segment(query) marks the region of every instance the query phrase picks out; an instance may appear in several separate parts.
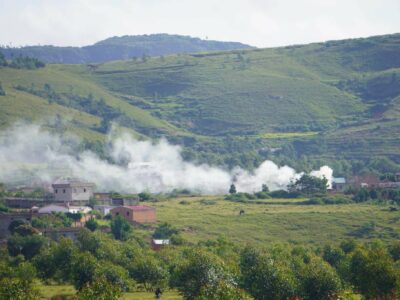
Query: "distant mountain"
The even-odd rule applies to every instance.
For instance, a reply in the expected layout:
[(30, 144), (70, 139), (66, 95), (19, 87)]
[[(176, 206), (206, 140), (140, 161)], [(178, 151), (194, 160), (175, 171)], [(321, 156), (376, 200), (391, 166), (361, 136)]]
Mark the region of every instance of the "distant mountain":
[(0, 48), (0, 51), (8, 58), (21, 55), (34, 57), (48, 63), (63, 63), (70, 64), (93, 63), (102, 63), (115, 60), (123, 60), (135, 57), (140, 58), (144, 56), (159, 56), (183, 53), (193, 53), (209, 51), (249, 49), (254, 47), (236, 42), (225, 42), (204, 40), (187, 36), (163, 34), (152, 34), (150, 35), (140, 35), (132, 36), (112, 37), (89, 46), (81, 47), (34, 46), (29, 46), (18, 48)]

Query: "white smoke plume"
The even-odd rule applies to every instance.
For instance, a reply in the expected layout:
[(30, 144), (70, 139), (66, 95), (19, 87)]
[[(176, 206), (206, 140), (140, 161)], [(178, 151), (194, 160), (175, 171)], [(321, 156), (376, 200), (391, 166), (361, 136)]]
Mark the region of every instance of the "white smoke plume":
[[(204, 194), (225, 194), (229, 188), (230, 183), (234, 182), (239, 192), (255, 192), (261, 189), (262, 184), (266, 184), (271, 190), (284, 189), (290, 181), (301, 176), (295, 170), (287, 166), (280, 167), (271, 161), (265, 161), (253, 172), (249, 172), (238, 167), (230, 171), (204, 164), (198, 165), (183, 160), (180, 147), (169, 144), (166, 140), (162, 140), (157, 143), (136, 140), (128, 134), (117, 135), (109, 134), (110, 143), (109, 154), (115, 163), (111, 163), (101, 159), (94, 153), (89, 151), (72, 155), (73, 148), (60, 137), (43, 130), (39, 126), (31, 125), (18, 125), (0, 133), (0, 182), (15, 182), (17, 177), (23, 181), (25, 177), (29, 176), (44, 182), (50, 182), (57, 177), (75, 177), (96, 183), (97, 190), (136, 193), (144, 191), (155, 192), (167, 192), (176, 189), (185, 189)], [(324, 176), (330, 181), (333, 172), (329, 167), (325, 166), (317, 171), (313, 171), (311, 175), (319, 177)]]

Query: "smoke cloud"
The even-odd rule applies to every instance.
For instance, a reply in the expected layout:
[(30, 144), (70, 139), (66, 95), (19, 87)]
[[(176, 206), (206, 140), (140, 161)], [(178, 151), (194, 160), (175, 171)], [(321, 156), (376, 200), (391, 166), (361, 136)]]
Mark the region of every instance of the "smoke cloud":
[[(204, 194), (223, 194), (227, 192), (230, 184), (234, 182), (239, 192), (255, 192), (261, 189), (262, 184), (267, 184), (270, 190), (285, 189), (288, 183), (302, 175), (291, 168), (287, 166), (280, 167), (271, 161), (265, 161), (253, 172), (246, 171), (238, 167), (230, 171), (204, 164), (199, 165), (183, 160), (180, 147), (172, 145), (163, 139), (156, 143), (135, 140), (130, 134), (116, 134), (110, 133), (108, 154), (112, 158), (113, 163), (100, 159), (94, 152), (86, 151), (77, 154), (74, 145), (76, 141), (58, 136), (42, 129), (40, 126), (19, 124), (0, 133), (0, 182), (8, 183), (23, 182), (34, 180), (44, 182), (50, 182), (58, 177), (75, 177), (94, 182), (100, 191), (116, 191), (134, 193), (145, 191), (154, 192), (167, 192), (176, 189), (185, 189)], [(332, 176), (332, 169), (324, 165), (319, 171), (312, 171), (311, 175), (319, 177), (325, 176), (330, 182)]]

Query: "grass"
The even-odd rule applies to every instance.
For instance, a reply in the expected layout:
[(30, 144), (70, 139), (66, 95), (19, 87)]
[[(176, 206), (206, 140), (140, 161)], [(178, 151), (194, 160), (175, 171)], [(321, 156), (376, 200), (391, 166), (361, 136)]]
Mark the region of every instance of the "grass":
[[(42, 299), (45, 300), (51, 299), (51, 297), (58, 295), (71, 296), (75, 294), (76, 292), (75, 288), (71, 285), (46, 285), (42, 283), (39, 283), (35, 286), (39, 289)], [(154, 299), (154, 293), (150, 292), (131, 292), (127, 293), (124, 293), (121, 299), (124, 300), (141, 300)], [(162, 299), (169, 300), (181, 300), (182, 298), (177, 291), (165, 291), (163, 294)]]
[[(316, 246), (332, 243), (338, 243), (343, 240), (354, 237), (353, 233), (374, 219), (376, 226), (372, 234), (355, 237), (363, 240), (378, 238), (388, 241), (400, 238), (400, 212), (389, 212), (386, 206), (380, 206), (373, 204), (321, 205), (296, 205), (297, 199), (288, 199), (266, 200), (267, 204), (236, 203), (224, 200), (218, 197), (187, 197), (185, 198), (171, 199), (155, 203), (157, 210), (158, 221), (171, 223), (179, 229), (186, 240), (194, 243), (201, 240), (212, 239), (223, 236), (242, 245), (248, 243), (261, 245), (276, 242), (311, 245)], [(202, 199), (212, 200), (216, 203), (212, 205), (205, 205), (201, 203)], [(282, 201), (288, 202), (293, 201), (293, 205), (286, 203), (282, 205), (272, 203)], [(241, 209), (245, 210), (245, 214), (239, 217), (239, 213)], [(183, 200), (189, 204), (179, 204)]]

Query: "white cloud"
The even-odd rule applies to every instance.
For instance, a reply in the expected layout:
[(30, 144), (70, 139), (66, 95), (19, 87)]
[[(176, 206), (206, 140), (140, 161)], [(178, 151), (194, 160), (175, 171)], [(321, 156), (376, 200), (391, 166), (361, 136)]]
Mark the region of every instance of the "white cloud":
[(296, 1), (290, 0), (161, 0), (71, 0), (67, 1), (57, 0), (0, 0), (0, 43), (18, 45), (34, 44), (87, 45), (110, 36), (158, 33), (162, 32), (188, 35), (211, 39), (239, 41), (261, 47), (268, 47), (281, 45), (392, 33), (400, 31), (400, 0), (300, 0)]

